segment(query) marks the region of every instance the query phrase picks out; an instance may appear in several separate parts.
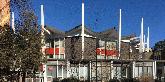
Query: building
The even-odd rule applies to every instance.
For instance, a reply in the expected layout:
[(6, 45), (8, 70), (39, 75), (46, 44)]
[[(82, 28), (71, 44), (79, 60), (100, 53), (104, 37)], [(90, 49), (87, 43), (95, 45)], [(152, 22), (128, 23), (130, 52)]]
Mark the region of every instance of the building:
[[(93, 60), (99, 59), (97, 60), (106, 59), (117, 59), (118, 54), (117, 47), (117, 38), (119, 38), (115, 35), (118, 35), (116, 29), (114, 28), (107, 30), (109, 31), (99, 32), (94, 32), (87, 28), (85, 28), (85, 37), (84, 46), (85, 44), (84, 53), (82, 57), (81, 49), (82, 45), (81, 47), (81, 25), (80, 25), (68, 31), (64, 32), (60, 31), (56, 29), (53, 29), (49, 27), (45, 27), (51, 32), (51, 35), (46, 34), (46, 46), (47, 48), (45, 50), (48, 60), (47, 67), (47, 75), (48, 77), (59, 78), (63, 79), (64, 78), (73, 76), (78, 78), (81, 79), (86, 79), (86, 81), (88, 77), (92, 77), (93, 76), (89, 76), (89, 63), (92, 59)], [(81, 58), (84, 57), (83, 59)]]
[(0, 26), (4, 26), (5, 24), (9, 24), (10, 20), (10, 0), (0, 0)]
[[(126, 39), (121, 41), (123, 46), (124, 44), (124, 47), (121, 46), (121, 49), (125, 48), (125, 50), (121, 50), (121, 57), (118, 56), (118, 33), (116, 28), (115, 27), (105, 31), (101, 32), (95, 32), (85, 27), (84, 48), (84, 52), (82, 55), (82, 48), (81, 25), (80, 25), (70, 30), (65, 32), (57, 30), (57, 29), (46, 26), (46, 29), (50, 31), (50, 35), (46, 33), (45, 32), (45, 37), (46, 47), (45, 52), (48, 59), (47, 63), (46, 64), (46, 69), (44, 72), (49, 80), (52, 80), (52, 78), (57, 78), (61, 79), (71, 77), (75, 77), (81, 80), (87, 80), (108, 81), (109, 79), (126, 77), (127, 78), (132, 78), (139, 77), (145, 74), (146, 75), (151, 76), (155, 78), (156, 70), (156, 66), (155, 68), (156, 63), (154, 60), (144, 59), (140, 59), (139, 55), (138, 50), (137, 48), (136, 50), (136, 45), (140, 41), (137, 41), (137, 39), (133, 40), (130, 42), (124, 41), (127, 39), (131, 39), (133, 37), (122, 37), (122, 39)], [(124, 54), (128, 55), (126, 58)], [(137, 53), (134, 57), (135, 53)], [(42, 78), (42, 73), (41, 76)]]

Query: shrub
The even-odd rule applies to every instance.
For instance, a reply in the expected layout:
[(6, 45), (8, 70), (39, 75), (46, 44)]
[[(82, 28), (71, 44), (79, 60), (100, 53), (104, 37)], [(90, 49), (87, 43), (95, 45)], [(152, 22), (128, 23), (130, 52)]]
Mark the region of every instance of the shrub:
[(58, 78), (53, 78), (53, 82), (60, 82)]
[(82, 82), (91, 82), (87, 80), (83, 81), (79, 81)]
[(110, 79), (109, 82), (121, 82), (117, 79)]
[(122, 77), (121, 82), (140, 82), (138, 79), (134, 78), (123, 78)]
[(153, 76), (151, 76), (144, 75), (140, 77), (140, 82), (154, 82), (153, 78), (151, 77)]
[(155, 79), (155, 82), (161, 82), (161, 80), (157, 79)]
[(70, 77), (72, 78), (65, 78), (60, 82), (81, 82), (76, 78)]
[(123, 78), (119, 81), (124, 82), (132, 82), (130, 78)]
[(137, 78), (132, 78), (132, 82), (139, 82), (141, 81)]

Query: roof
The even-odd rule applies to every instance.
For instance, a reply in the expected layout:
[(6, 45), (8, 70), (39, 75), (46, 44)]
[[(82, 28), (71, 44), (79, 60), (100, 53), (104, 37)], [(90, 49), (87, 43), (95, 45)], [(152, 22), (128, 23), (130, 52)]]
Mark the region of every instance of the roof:
[[(110, 40), (113, 41), (118, 39), (118, 32), (116, 28), (114, 27), (101, 32), (95, 32), (90, 29), (89, 28), (85, 26), (84, 31), (85, 29), (85, 34), (90, 35), (99, 39), (105, 40), (109, 40), (108, 41)], [(51, 35), (52, 38), (56, 38), (61, 37), (63, 38), (67, 36), (72, 36), (77, 34), (81, 34), (82, 25), (79, 25), (69, 30), (64, 32), (65, 31), (61, 31), (52, 27), (46, 26), (45, 27), (46, 29), (50, 31)]]
[(105, 40), (117, 40), (118, 38), (118, 33), (115, 27), (113, 28), (111, 28), (101, 32), (98, 32), (96, 33), (98, 38)]
[(65, 32), (59, 30), (55, 28), (49, 26), (45, 26), (45, 27), (49, 32), (50, 30), (50, 35), (48, 34), (45, 35), (48, 36), (50, 38), (64, 38), (65, 36)]
[(136, 37), (136, 35), (134, 34), (129, 34), (131, 35), (123, 36), (122, 35), (122, 39), (127, 40), (131, 39), (132, 38)]
[[(79, 25), (74, 28), (65, 32), (66, 36), (74, 35), (79, 33), (80, 35), (81, 33), (82, 25)], [(87, 27), (85, 26), (84, 30), (85, 34), (86, 34), (90, 35), (95, 36), (95, 32), (94, 32)]]

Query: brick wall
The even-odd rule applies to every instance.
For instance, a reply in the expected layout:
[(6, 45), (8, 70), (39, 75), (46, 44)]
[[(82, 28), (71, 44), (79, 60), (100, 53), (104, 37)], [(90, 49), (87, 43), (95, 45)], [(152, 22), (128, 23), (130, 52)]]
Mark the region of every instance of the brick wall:
[[(82, 41), (81, 36), (77, 36), (73, 37), (67, 37), (65, 40), (65, 50), (66, 58), (69, 60), (80, 61), (82, 58)], [(96, 39), (94, 38), (85, 37), (84, 42), (84, 53), (83, 55), (85, 60), (89, 60), (97, 58), (96, 57)]]

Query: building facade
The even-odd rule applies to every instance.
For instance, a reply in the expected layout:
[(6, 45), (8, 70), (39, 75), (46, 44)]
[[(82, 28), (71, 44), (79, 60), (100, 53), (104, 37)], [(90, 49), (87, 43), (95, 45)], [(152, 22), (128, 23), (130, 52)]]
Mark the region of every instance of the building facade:
[(0, 0), (0, 26), (4, 26), (5, 24), (9, 24), (10, 20), (10, 0)]
[[(118, 54), (118, 33), (115, 27), (108, 30), (101, 32), (94, 32), (87, 28), (85, 28), (84, 45), (84, 52), (82, 55), (82, 44), (81, 29), (81, 25), (80, 25), (68, 31), (64, 32), (58, 30), (50, 27), (45, 28), (51, 32), (50, 36), (49, 34), (45, 34), (45, 38), (46, 46), (45, 52), (48, 60), (46, 64), (46, 69), (44, 72), (49, 81), (51, 81), (53, 77), (54, 78), (62, 79), (66, 78), (73, 77), (77, 78), (81, 80), (87, 80), (108, 81), (109, 79), (118, 78), (132, 78), (139, 77), (145, 75), (151, 76), (155, 78), (156, 72), (156, 65), (155, 61), (151, 60), (147, 60), (145, 61), (138, 58), (132, 53), (138, 52), (135, 46), (135, 48), (134, 49), (132, 45), (130, 48), (130, 43), (124, 42), (123, 40), (122, 45), (126, 46), (127, 48), (123, 47), (121, 47), (126, 49), (121, 51), (121, 52), (123, 56), (119, 57)], [(124, 56), (123, 52), (124, 53), (129, 56), (128, 57)]]

